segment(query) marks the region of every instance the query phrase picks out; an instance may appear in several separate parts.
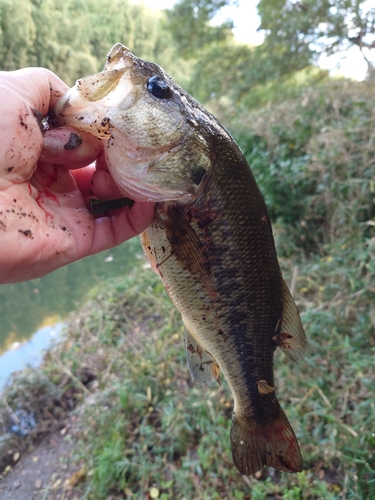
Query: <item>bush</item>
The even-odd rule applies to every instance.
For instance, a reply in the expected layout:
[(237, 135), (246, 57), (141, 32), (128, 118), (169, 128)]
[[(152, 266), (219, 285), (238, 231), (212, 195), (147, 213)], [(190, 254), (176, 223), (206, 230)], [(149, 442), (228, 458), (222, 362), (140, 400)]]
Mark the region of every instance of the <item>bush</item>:
[[(302, 249), (307, 256), (315, 252), (324, 253), (324, 246), (340, 240), (341, 244), (348, 244), (352, 241), (362, 241), (371, 235), (371, 227), (368, 223), (375, 215), (374, 195), (375, 191), (375, 95), (373, 86), (368, 83), (354, 83), (338, 79), (309, 89), (297, 99), (256, 111), (232, 124), (232, 129), (251, 167), (265, 197), (271, 216), (281, 233), (281, 249), (289, 255), (296, 249)], [(240, 128), (248, 131), (236, 133)]]

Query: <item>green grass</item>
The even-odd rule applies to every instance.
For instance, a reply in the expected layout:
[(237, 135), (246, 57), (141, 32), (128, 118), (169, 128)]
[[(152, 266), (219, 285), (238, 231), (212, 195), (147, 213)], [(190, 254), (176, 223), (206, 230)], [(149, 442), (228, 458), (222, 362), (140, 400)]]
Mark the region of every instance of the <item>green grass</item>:
[[(297, 277), (296, 292), (310, 344), (308, 356), (299, 366), (293, 366), (281, 352), (276, 355), (276, 376), (279, 398), (289, 417), (298, 437), (305, 462), (305, 470), (298, 474), (282, 474), (267, 468), (255, 477), (245, 478), (238, 473), (232, 463), (229, 439), (232, 399), (225, 382), (222, 387), (205, 388), (194, 385), (186, 367), (182, 325), (178, 313), (168, 299), (159, 279), (150, 271), (139, 270), (104, 287), (70, 325), (66, 345), (60, 356), (63, 363), (78, 377), (83, 365), (96, 366), (96, 376), (87, 386), (93, 394), (94, 404), (86, 404), (75, 459), (85, 461), (86, 481), (80, 488), (82, 499), (105, 500), (111, 495), (117, 499), (136, 499), (151, 498), (150, 493), (164, 499), (310, 499), (371, 498), (375, 493), (375, 438), (373, 434), (375, 377), (373, 367), (375, 344), (371, 339), (374, 327), (366, 291), (342, 300), (333, 286), (326, 279), (327, 266), (334, 265), (330, 259), (314, 262), (308, 261)], [(284, 266), (286, 277), (291, 273), (286, 260)]]
[(194, 384), (186, 367), (182, 324), (178, 313), (167, 297), (160, 280), (149, 270), (135, 269), (132, 274), (109, 282), (91, 294), (90, 301), (70, 320), (65, 340), (48, 354), (41, 370), (23, 373), (5, 393), (4, 401), (14, 409), (27, 400), (33, 408), (39, 404), (41, 417), (46, 411), (58, 419), (80, 403), (79, 431), (73, 457), (85, 466), (84, 482), (75, 488), (79, 498), (88, 500), (161, 498), (166, 499), (260, 499), (365, 499), (375, 497), (375, 436), (373, 423), (375, 419), (375, 372), (373, 365), (375, 350), (375, 320), (373, 312), (375, 238), (359, 245), (356, 254), (346, 248), (331, 248), (328, 256), (313, 258), (300, 263), (298, 273), (291, 259), (282, 259), (281, 264), (288, 282), (294, 273), (295, 296), (299, 304), (310, 345), (307, 357), (296, 367), (278, 350), (275, 357), (275, 374), (279, 398), (298, 437), (306, 469), (298, 474), (283, 474), (267, 468), (255, 477), (244, 478), (233, 467), (229, 440), (232, 400), (225, 381), (222, 387), (203, 388)]

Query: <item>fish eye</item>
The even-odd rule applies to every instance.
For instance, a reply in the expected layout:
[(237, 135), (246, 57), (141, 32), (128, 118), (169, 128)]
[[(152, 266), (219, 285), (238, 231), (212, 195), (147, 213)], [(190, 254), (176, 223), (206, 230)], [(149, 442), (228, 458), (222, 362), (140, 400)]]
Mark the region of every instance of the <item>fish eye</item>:
[(170, 88), (166, 81), (162, 78), (158, 76), (152, 76), (147, 82), (147, 90), (155, 97), (161, 99), (169, 99), (173, 96)]

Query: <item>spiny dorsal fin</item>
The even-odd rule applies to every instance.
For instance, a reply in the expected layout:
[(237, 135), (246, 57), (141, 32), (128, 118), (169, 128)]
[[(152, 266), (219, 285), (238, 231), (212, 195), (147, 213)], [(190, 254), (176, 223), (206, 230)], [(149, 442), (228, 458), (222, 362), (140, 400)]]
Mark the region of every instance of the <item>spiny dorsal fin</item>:
[(192, 334), (188, 330), (186, 326), (185, 327), (186, 356), (189, 369), (192, 376), (196, 383), (209, 386), (215, 379), (221, 386), (220, 377), (220, 368), (213, 356), (205, 350)]
[(282, 350), (286, 354), (295, 362), (298, 363), (305, 355), (307, 348), (307, 341), (296, 304), (284, 280), (282, 280), (283, 286), (282, 292), (283, 294), (283, 309), (281, 323), (278, 333), (272, 338), (275, 342)]

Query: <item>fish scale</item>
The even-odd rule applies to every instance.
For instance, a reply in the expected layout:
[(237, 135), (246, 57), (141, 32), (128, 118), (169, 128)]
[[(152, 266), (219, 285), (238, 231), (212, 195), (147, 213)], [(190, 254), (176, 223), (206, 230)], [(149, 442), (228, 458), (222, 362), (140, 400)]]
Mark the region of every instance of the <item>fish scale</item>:
[(252, 475), (265, 465), (289, 472), (302, 470), (302, 460), (296, 437), (277, 399), (273, 370), (274, 351), (279, 346), (293, 361), (299, 361), (305, 353), (307, 345), (297, 308), (282, 277), (277, 258), (270, 221), (264, 201), (249, 166), (234, 140), (212, 115), (182, 89), (157, 65), (137, 58), (124, 46), (116, 43), (109, 55), (103, 72), (80, 80), (57, 104), (55, 112), (57, 122), (91, 132), (106, 141), (105, 155), (110, 173), (121, 190), (136, 201), (156, 201), (154, 220), (140, 238), (153, 268), (160, 276), (172, 300), (181, 313), (185, 326), (186, 355), (190, 371), (197, 383), (208, 385), (214, 381), (220, 382), (220, 371), (226, 377), (234, 399), (231, 435), (231, 445), (234, 464), (242, 474)]

